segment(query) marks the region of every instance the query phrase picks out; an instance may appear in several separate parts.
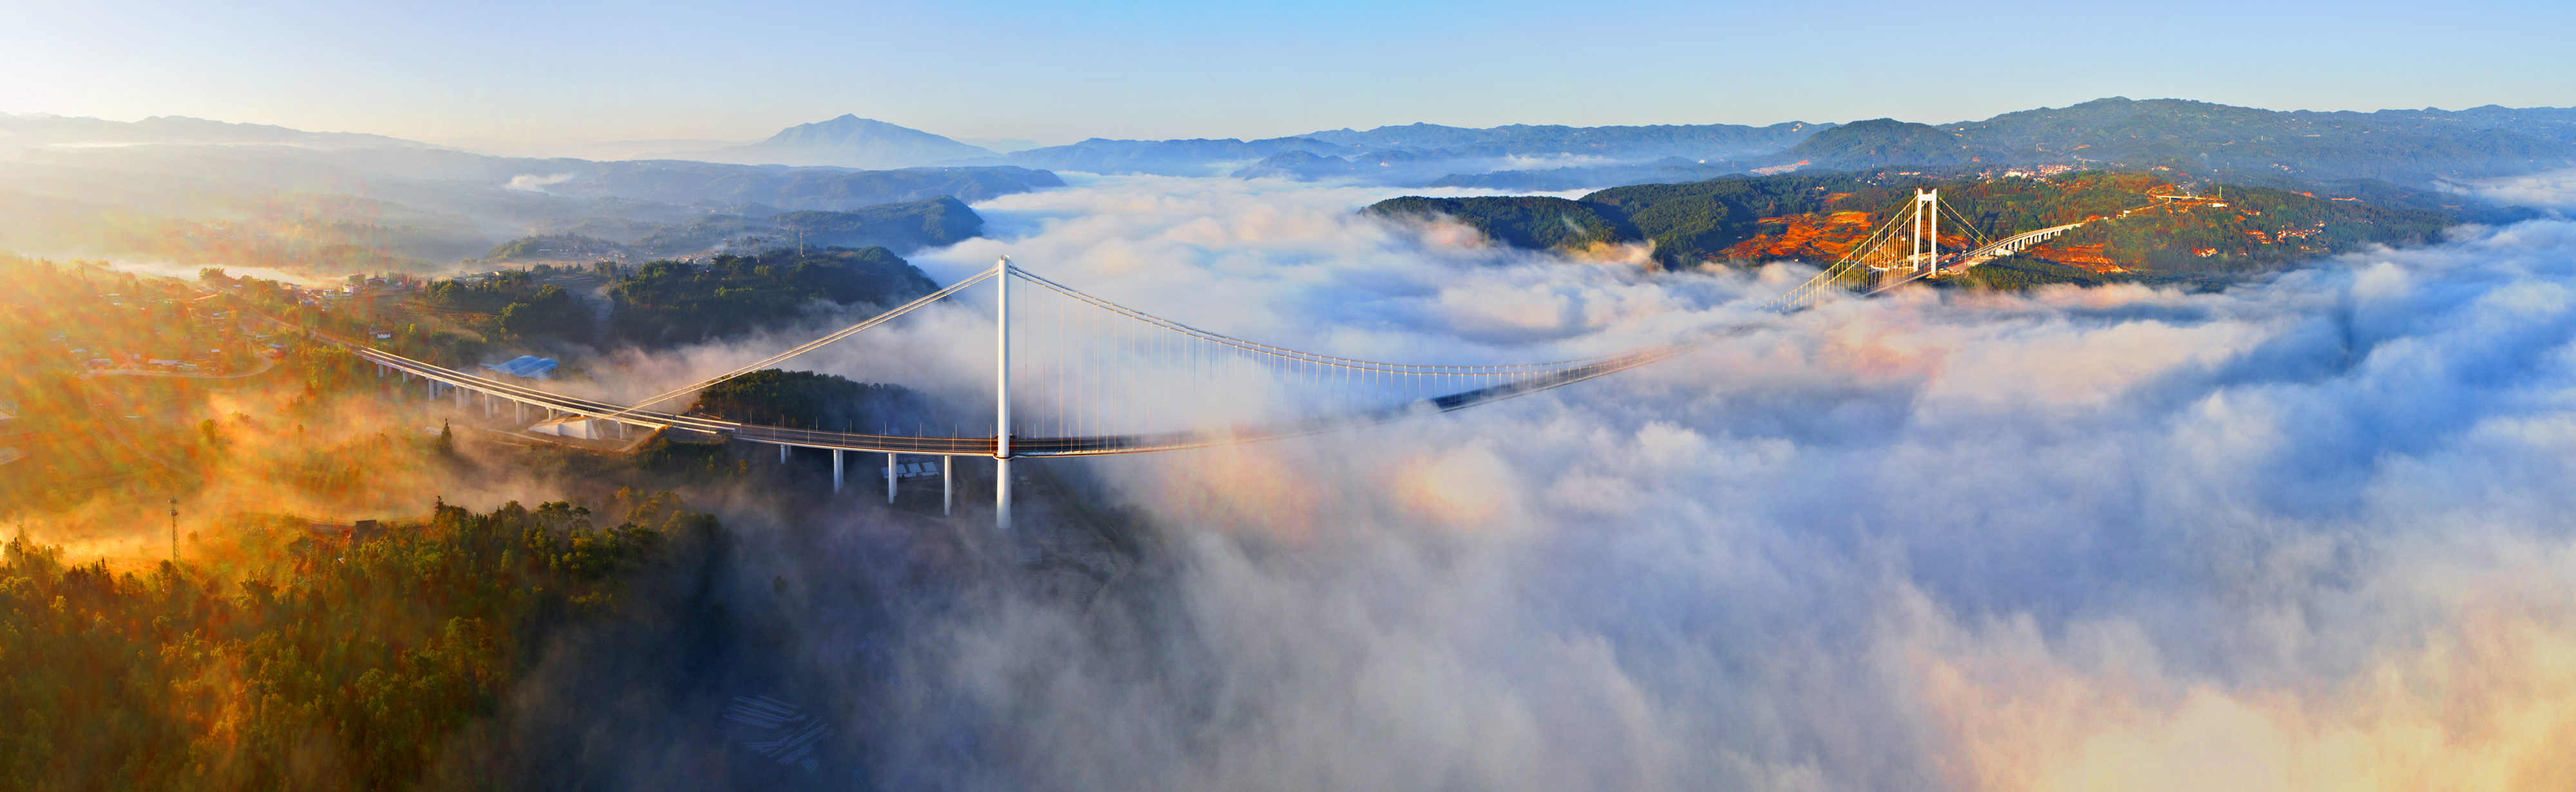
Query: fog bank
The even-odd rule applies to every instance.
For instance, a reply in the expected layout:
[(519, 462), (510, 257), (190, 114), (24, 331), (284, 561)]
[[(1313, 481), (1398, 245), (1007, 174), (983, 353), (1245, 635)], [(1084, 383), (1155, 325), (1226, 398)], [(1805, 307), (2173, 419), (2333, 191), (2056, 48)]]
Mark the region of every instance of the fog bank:
[[(2576, 547), (2576, 234), (2576, 223), (2540, 221), (2460, 232), (2440, 246), (2354, 255), (2211, 295), (2126, 286), (2000, 294), (1926, 290), (1827, 305), (1688, 356), (1603, 380), (1373, 431), (1192, 452), (1073, 461), (1152, 520), (1145, 565), (1087, 598), (1037, 593), (1005, 572), (933, 593), (889, 587), (908, 549), (886, 536), (770, 550), (781, 579), (810, 592), (816, 661), (844, 689), (884, 691), (842, 714), (868, 737), (877, 782), (955, 789), (2408, 788), (2522, 789), (2576, 782)], [(1369, 192), (1133, 178), (979, 204), (1000, 235), (922, 257), (943, 283), (1006, 252), (1032, 271), (1186, 323), (1300, 349), (1410, 362), (1473, 362), (1626, 348), (1730, 313), (1807, 271), (1660, 274), (1497, 249), (1452, 229), (1389, 225), (1351, 215)], [(848, 351), (823, 367), (886, 380), (909, 367)], [(953, 349), (990, 343), (960, 314)]]

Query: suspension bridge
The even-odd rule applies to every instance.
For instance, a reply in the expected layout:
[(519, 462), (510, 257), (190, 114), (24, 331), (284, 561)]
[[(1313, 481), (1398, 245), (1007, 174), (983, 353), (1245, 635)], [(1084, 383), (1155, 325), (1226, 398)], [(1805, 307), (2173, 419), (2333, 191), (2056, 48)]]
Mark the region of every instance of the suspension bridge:
[[(1539, 363), (1484, 365), (1421, 365), (1371, 361), (1288, 349), (1207, 331), (1103, 299), (1018, 268), (1004, 256), (995, 266), (899, 307), (758, 361), (627, 404), (579, 398), (496, 377), (441, 367), (342, 339), (329, 338), (375, 365), (377, 376), (422, 382), (431, 399), (453, 399), (455, 408), (497, 418), (504, 404), (523, 427), (534, 409), (547, 422), (580, 421), (585, 437), (676, 428), (778, 447), (782, 462), (795, 447), (831, 452), (833, 490), (845, 487), (845, 453), (881, 453), (889, 503), (895, 498), (903, 456), (937, 457), (944, 511), (953, 507), (953, 460), (960, 455), (994, 459), (996, 524), (1010, 526), (1012, 459), (1162, 452), (1319, 434), (1456, 410), (1564, 386), (1659, 362), (1754, 328), (1756, 319), (1689, 331), (1662, 343), (1606, 355)], [(995, 354), (988, 431), (909, 434), (787, 427), (658, 410), (735, 377), (768, 368), (874, 328), (988, 282), (994, 283)], [(1795, 313), (1834, 293), (1873, 295), (2008, 255), (2084, 225), (2076, 222), (1988, 241), (1926, 190), (1821, 273), (1753, 307), (1753, 316)], [(1980, 243), (1946, 256), (1940, 250), (1940, 223), (1945, 214)]]

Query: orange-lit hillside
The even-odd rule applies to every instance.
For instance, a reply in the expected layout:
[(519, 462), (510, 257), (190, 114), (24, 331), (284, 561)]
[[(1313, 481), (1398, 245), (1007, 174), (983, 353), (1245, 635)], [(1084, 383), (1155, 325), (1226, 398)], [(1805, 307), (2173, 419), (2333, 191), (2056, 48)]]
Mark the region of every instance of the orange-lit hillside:
[(2021, 255), (2048, 261), (2098, 273), (2116, 273), (2131, 271), (2110, 258), (2107, 244), (2061, 244), (2049, 242), (2024, 250)]
[(1842, 256), (1871, 231), (1871, 213), (1864, 211), (1838, 211), (1830, 213), (1811, 213), (1761, 219), (1762, 233), (1725, 249), (1722, 256), (1729, 259), (1769, 260), (1773, 259), (1834, 260)]
[[(1814, 213), (1761, 219), (1763, 233), (1725, 249), (1720, 257), (1731, 260), (1797, 260), (1815, 262), (1837, 261), (1850, 254), (1883, 220), (1866, 211), (1837, 211), (1828, 214)], [(1977, 244), (1972, 238), (1944, 228), (1939, 236), (1942, 249), (1949, 251), (1965, 250)], [(1902, 258), (1908, 251), (1900, 245), (1891, 245), (1876, 251), (1873, 260)]]
[[(1840, 260), (1921, 190), (1938, 189), (1943, 207), (1940, 247), (1955, 252), (2023, 232), (2075, 223), (2085, 224), (2030, 255), (2097, 272), (2148, 270), (2193, 273), (2251, 271), (2370, 244), (2400, 244), (2428, 238), (2448, 221), (2441, 213), (2408, 206), (2325, 200), (2277, 189), (2175, 182), (2166, 176), (2141, 171), (2085, 171), (2050, 175), (1976, 173), (1946, 178), (1915, 172), (1795, 173), (1761, 177), (1732, 176), (1687, 183), (1629, 185), (1595, 192), (1575, 202), (1552, 199), (1547, 212), (1526, 212), (1527, 197), (1440, 198), (1436, 213), (1471, 222), (1490, 236), (1516, 246), (1580, 251), (1581, 246), (1540, 241), (1575, 225), (1628, 242), (1649, 242), (1653, 260), (1668, 269), (1792, 259), (1820, 265)], [(1385, 215), (1422, 214), (1421, 198), (1399, 198), (1374, 204), (1368, 211)], [(1873, 264), (1905, 256), (1911, 242), (1867, 252)]]

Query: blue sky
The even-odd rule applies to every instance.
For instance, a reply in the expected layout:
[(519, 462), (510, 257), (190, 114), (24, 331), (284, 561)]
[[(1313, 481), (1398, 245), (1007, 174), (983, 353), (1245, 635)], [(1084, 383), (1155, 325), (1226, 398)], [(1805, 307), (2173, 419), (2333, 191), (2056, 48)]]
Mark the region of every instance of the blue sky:
[(2576, 50), (2562, 39), (2576, 24), (2576, 2), (2468, 2), (2447, 4), (2202, 2), (2069, 4), (2064, 2), (1758, 4), (1717, 2), (1241, 3), (1167, 2), (658, 3), (192, 2), (35, 0), (0, 26), (0, 110), (124, 119), (170, 114), (419, 138), (570, 142), (663, 138), (758, 139), (784, 126), (850, 113), (964, 138), (1255, 137), (1419, 121), (1468, 126), (1520, 123), (1609, 124), (1840, 121), (1887, 116), (1936, 124), (2107, 96), (2187, 98), (2279, 109), (2576, 105)]

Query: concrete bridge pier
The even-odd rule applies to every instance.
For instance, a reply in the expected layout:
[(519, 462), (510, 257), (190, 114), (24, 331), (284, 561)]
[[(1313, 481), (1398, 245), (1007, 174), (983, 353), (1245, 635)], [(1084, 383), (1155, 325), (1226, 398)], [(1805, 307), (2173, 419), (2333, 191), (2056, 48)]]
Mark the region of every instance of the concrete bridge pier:
[(842, 490), (844, 482), (844, 452), (840, 449), (833, 449), (831, 453), (832, 463), (832, 492), (836, 494)]
[(996, 457), (996, 526), (1002, 530), (1008, 530), (1012, 527), (1011, 516), (1011, 490), (1010, 457)]
[(940, 460), (942, 483), (942, 489), (943, 517), (951, 516), (953, 501), (952, 455), (941, 455)]
[(897, 453), (887, 451), (886, 456), (885, 479), (888, 505), (893, 504), (896, 498), (897, 490)]

